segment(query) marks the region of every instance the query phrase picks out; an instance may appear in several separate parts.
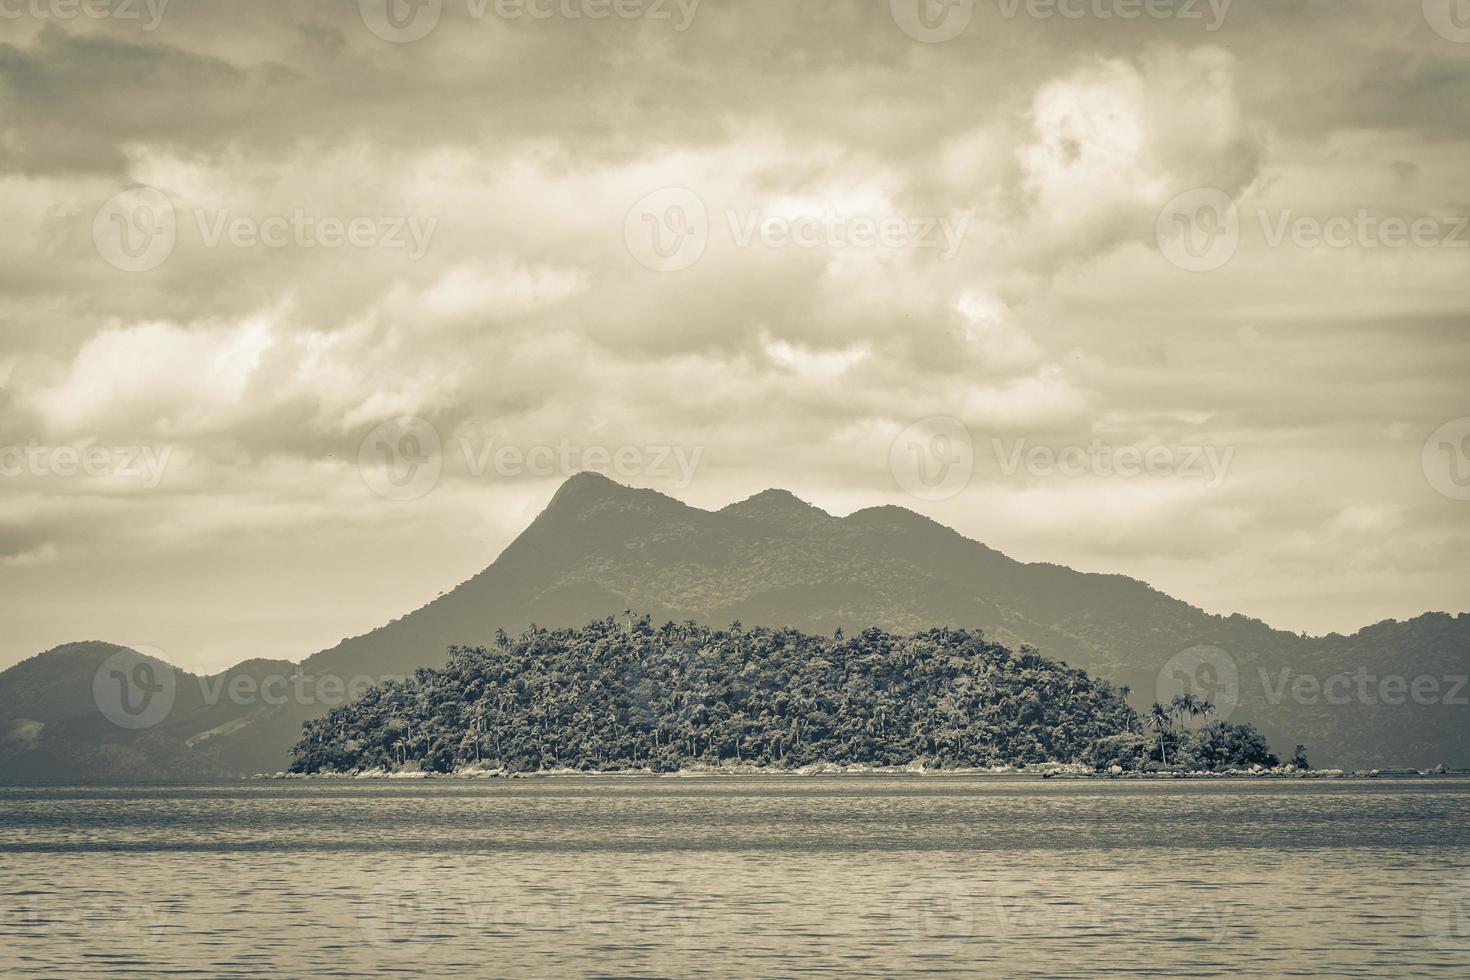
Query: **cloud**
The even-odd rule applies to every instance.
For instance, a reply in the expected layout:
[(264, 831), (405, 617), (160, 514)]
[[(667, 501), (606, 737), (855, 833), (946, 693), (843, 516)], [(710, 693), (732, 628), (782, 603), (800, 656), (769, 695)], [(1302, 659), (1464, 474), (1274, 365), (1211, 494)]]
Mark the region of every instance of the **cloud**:
[(1169, 47), (1150, 49), (1135, 61), (1109, 59), (1042, 86), (1034, 98), (1031, 111), (1033, 139), (1018, 150), (1026, 191), (1034, 203), (1032, 231), (1044, 236), (1055, 249), (1091, 255), (1118, 241), (1151, 237), (1158, 210), (1173, 197), (1193, 188), (1216, 187), (1234, 196), (1256, 176), (1265, 148), (1244, 117), (1235, 88), (1236, 59), (1230, 52), (1212, 45), (1185, 50)]
[[(219, 666), (237, 654), (300, 655), (411, 607), (487, 563), (546, 501), (554, 478), (477, 479), (456, 462), (423, 500), (389, 505), (368, 490), (354, 464), (366, 433), (398, 415), (425, 418), (449, 446), (466, 436), (510, 446), (671, 444), (703, 452), (697, 479), (678, 493), (707, 507), (782, 485), (834, 510), (889, 502), (920, 509), (1018, 557), (1134, 574), (1192, 602), (1304, 629), (1341, 628), (1455, 602), (1467, 568), (1461, 504), (1436, 495), (1419, 466), (1423, 438), (1466, 406), (1467, 250), (1271, 248), (1256, 213), (1463, 215), (1467, 62), (1417, 15), (1378, 3), (1238, 5), (1216, 33), (1182, 21), (1010, 18), (982, 3), (969, 33), (944, 44), (919, 44), (898, 29), (884, 3), (703, 4), (686, 32), (655, 22), (474, 19), (452, 3), (434, 34), (415, 44), (389, 45), (368, 32), (352, 3), (281, 2), (265, 17), (251, 4), (203, 0), (172, 5), (154, 32), (119, 21), (8, 21), (0, 61), (0, 446), (167, 446), (168, 477), (148, 491), (125, 479), (9, 477), (0, 496), (0, 587), (19, 609), (0, 650), (10, 660), (77, 637), (146, 635)], [(1185, 480), (1002, 478), (982, 464), (967, 491), (941, 503), (905, 498), (887, 467), (894, 435), (935, 414), (962, 420), (983, 448), (992, 437), (1044, 445), (1195, 446), (1234, 451), (1227, 481), (1209, 492)], [(1225, 189), (1242, 215), (1239, 249), (1223, 268), (1201, 275), (1170, 266), (1152, 238), (1162, 202), (1200, 185)], [(107, 263), (92, 230), (102, 203), (137, 183), (166, 193), (178, 217), (177, 242), (158, 269), (132, 274)], [(670, 186), (695, 194), (709, 221), (699, 260), (681, 272), (641, 265), (626, 228), (636, 201)], [(295, 217), (420, 223), (425, 249), (238, 244), (210, 229)], [(743, 231), (831, 216), (956, 229), (953, 252), (913, 243), (774, 243)]]

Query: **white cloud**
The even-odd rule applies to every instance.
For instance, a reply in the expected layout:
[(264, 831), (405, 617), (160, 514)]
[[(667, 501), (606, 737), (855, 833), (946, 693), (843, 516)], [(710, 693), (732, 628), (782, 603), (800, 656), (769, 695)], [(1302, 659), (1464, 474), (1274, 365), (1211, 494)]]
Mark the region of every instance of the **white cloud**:
[(1032, 140), (1018, 150), (1026, 189), (1034, 201), (1038, 223), (1033, 230), (1056, 242), (1063, 239), (1071, 249), (1091, 251), (1121, 239), (1151, 234), (1158, 208), (1177, 194), (1198, 187), (1217, 187), (1234, 195), (1254, 177), (1261, 149), (1239, 105), (1235, 84), (1236, 58), (1222, 47), (1204, 46), (1186, 50), (1166, 46), (1152, 49), (1134, 61), (1112, 59), (1065, 76), (1040, 88), (1031, 107)]

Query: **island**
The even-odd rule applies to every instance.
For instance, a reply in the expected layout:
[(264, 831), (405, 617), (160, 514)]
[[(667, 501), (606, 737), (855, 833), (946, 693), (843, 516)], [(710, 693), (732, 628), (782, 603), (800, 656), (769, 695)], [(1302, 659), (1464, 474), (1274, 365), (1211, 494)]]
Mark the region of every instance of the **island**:
[(293, 774), (429, 773), (666, 772), (705, 768), (794, 771), (818, 766), (958, 770), (1054, 765), (1110, 773), (1180, 769), (1215, 772), (1280, 766), (1265, 740), (1250, 726), (1213, 719), (1211, 705), (1185, 695), (1140, 716), (1127, 702), (1128, 692), (1023, 646), (1017, 652), (986, 640), (981, 631), (941, 628), (900, 635), (873, 628), (851, 635), (817, 636), (791, 629), (663, 623), (630, 615), (600, 619), (578, 629), (529, 628), (515, 638), (500, 630), (488, 647), (451, 647), (446, 665), (375, 686), (358, 699), (306, 724), (292, 755)]

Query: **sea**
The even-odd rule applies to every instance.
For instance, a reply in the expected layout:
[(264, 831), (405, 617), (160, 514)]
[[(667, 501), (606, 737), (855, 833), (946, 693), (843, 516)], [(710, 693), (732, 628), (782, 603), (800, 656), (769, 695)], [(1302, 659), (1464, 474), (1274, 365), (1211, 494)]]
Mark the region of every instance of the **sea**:
[(0, 788), (0, 977), (745, 977), (1470, 976), (1470, 779), (1072, 780), (928, 775), (907, 776), (619, 777), (466, 780), (262, 781), (183, 787)]

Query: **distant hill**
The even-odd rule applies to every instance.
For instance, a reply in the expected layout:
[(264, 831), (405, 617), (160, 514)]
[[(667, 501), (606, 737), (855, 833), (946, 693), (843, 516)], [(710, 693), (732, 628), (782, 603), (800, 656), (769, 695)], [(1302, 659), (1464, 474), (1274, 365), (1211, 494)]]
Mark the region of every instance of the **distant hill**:
[[(441, 665), (451, 645), (486, 645), (498, 628), (514, 634), (533, 624), (569, 628), (631, 608), (663, 620), (790, 627), (818, 635), (876, 627), (903, 634), (940, 626), (985, 630), (986, 638), (1013, 648), (1030, 643), (1043, 654), (1130, 688), (1139, 709), (1188, 683), (1220, 705), (1237, 702), (1232, 720), (1252, 722), (1282, 751), (1304, 742), (1314, 764), (1348, 767), (1470, 765), (1470, 714), (1456, 680), (1470, 673), (1470, 614), (1434, 614), (1371, 626), (1351, 636), (1303, 637), (1242, 616), (1214, 616), (1125, 576), (1081, 573), (1060, 565), (1021, 563), (911, 511), (889, 505), (835, 518), (783, 491), (771, 490), (714, 512), (699, 510), (655, 491), (628, 488), (595, 474), (582, 474), (565, 481), (540, 516), (485, 570), (417, 611), (290, 666), (274, 663), (266, 672), (301, 672), (307, 694), (273, 705), (249, 697), (175, 711), (147, 737), (124, 739), (128, 759), (164, 778), (182, 773), (283, 770), (303, 724), (341, 701), (335, 691), (353, 680), (408, 674), (418, 667)], [(88, 741), (98, 718), (87, 673), (65, 646), (0, 673), (0, 778), (105, 778), (117, 750)], [(1368, 696), (1312, 695), (1301, 675), (1322, 683), (1342, 671), (1369, 676)], [(1396, 688), (1379, 691), (1384, 678), (1436, 679), (1439, 694), (1395, 705)]]
[[(257, 740), (237, 738), (237, 733), (262, 715), (275, 711), (250, 697), (232, 698), (229, 692), (250, 689), (249, 680), (290, 674), (300, 667), (285, 661), (252, 660), (213, 677), (201, 677), (176, 669), (160, 660), (106, 642), (80, 642), (59, 647), (23, 662), (0, 674), (0, 775), (9, 782), (175, 781), (216, 777), (254, 770), (262, 757)], [(168, 713), (156, 723), (132, 730), (116, 723), (108, 701), (112, 668), (127, 672), (150, 668), (154, 677), (169, 677)], [(101, 699), (93, 687), (104, 685)]]

